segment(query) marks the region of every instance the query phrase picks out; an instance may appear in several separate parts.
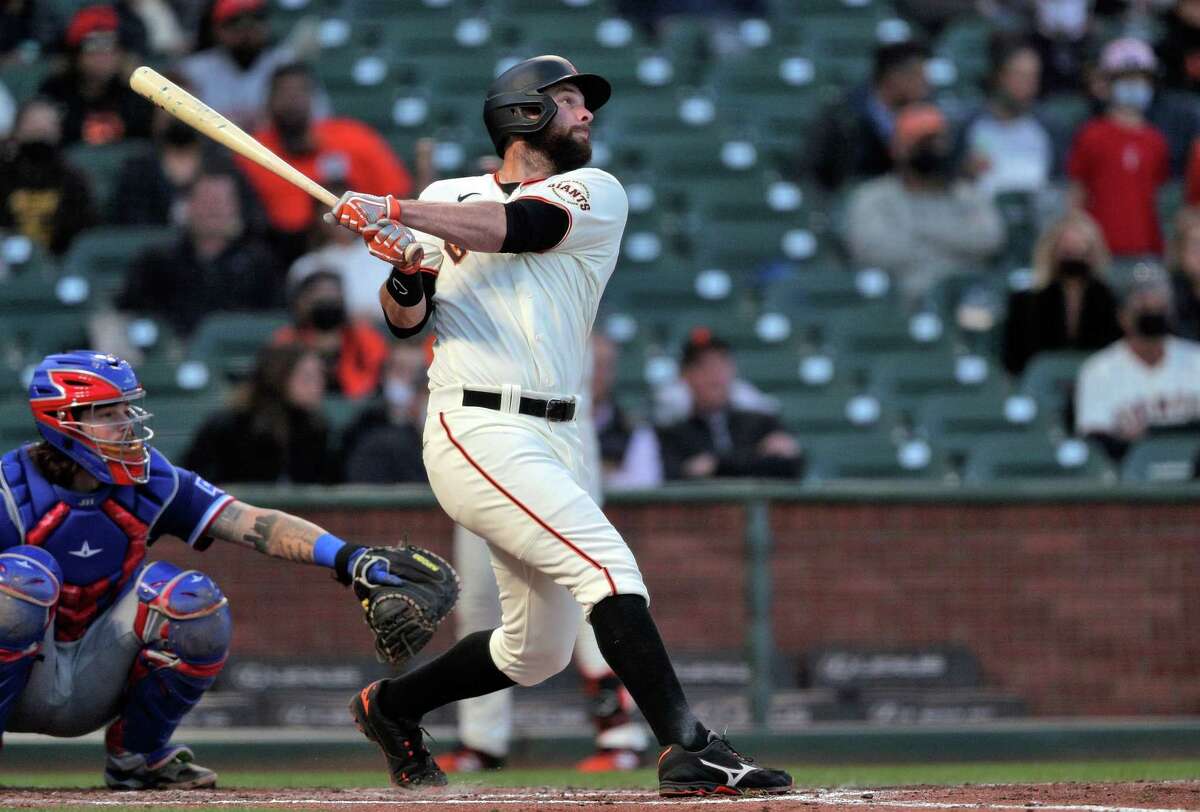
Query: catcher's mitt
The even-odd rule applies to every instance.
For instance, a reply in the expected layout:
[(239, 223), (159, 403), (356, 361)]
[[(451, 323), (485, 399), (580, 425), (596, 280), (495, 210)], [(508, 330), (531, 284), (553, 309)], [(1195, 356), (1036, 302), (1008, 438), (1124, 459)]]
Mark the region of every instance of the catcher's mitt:
[[(453, 567), (441, 557), (420, 547), (405, 544), (397, 547), (368, 547), (354, 561), (350, 571), (353, 587), (364, 608), (365, 621), (375, 635), (375, 647), (381, 659), (394, 664), (401, 664), (418, 653), (431, 639), (439, 624), (453, 609), (459, 593), (459, 578)], [(383, 564), (389, 574), (403, 580), (400, 585), (380, 584), (378, 564)]]

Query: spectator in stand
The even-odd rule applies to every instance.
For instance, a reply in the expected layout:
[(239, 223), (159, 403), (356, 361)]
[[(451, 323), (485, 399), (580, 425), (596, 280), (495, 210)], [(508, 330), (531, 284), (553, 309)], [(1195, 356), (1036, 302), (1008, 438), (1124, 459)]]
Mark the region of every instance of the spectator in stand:
[(187, 50), (187, 39), (172, 7), (166, 0), (116, 0), (113, 5), (119, 16), (121, 40), (126, 49), (135, 54), (146, 55), (150, 54), (176, 56), (182, 55)]
[[(271, 46), (267, 0), (214, 0), (208, 19), (208, 36), (201, 38), (199, 51), (181, 60), (178, 67), (200, 99), (251, 133), (263, 124), (271, 76), (278, 67), (314, 55), (317, 49), (315, 40), (306, 29), (294, 31), (288, 42)], [(316, 102), (318, 116), (329, 112), (328, 100), (322, 96)]]
[(244, 482), (329, 484), (341, 480), (340, 461), (330, 445), (329, 428), (321, 410), (325, 390), (324, 369), (318, 354), (296, 345), (263, 348), (259, 354), (254, 371), (244, 391), (237, 396), (230, 408), (212, 416), (202, 425), (185, 457), (185, 466), (214, 483)]
[(1200, 210), (1184, 209), (1177, 215), (1171, 249), (1169, 255), (1175, 312), (1175, 334), (1190, 340), (1200, 340)]
[(1007, 192), (1038, 192), (1048, 184), (1054, 161), (1054, 150), (1050, 133), (1031, 111), (1038, 98), (1041, 63), (1037, 52), (1026, 39), (1007, 35), (994, 35), (989, 43), (990, 68), (988, 75), (989, 98), (984, 108), (966, 124), (963, 130), (961, 152), (965, 154), (968, 169), (985, 192), (992, 195)]
[(142, 154), (132, 156), (125, 161), (117, 178), (109, 221), (121, 225), (181, 225), (185, 220), (188, 195), (192, 185), (205, 169), (221, 163), (223, 157), (218, 150), (208, 146), (198, 131), (156, 107), (152, 124), (154, 149)]
[(343, 435), (343, 448), (345, 453), (347, 482), (384, 483), (428, 482), (422, 458), (422, 435), (428, 397), (425, 351), (419, 342), (393, 342), (385, 368), (383, 386), (383, 402), (366, 408)]
[(797, 477), (801, 469), (800, 451), (796, 440), (783, 430), (777, 418), (759, 413), (739, 410), (731, 406), (731, 387), (736, 374), (736, 366), (729, 345), (706, 330), (696, 330), (685, 345), (681, 362), (681, 374), (692, 395), (692, 411), (688, 418), (658, 431), (665, 478), (671, 480), (722, 477)]
[[(270, 124), (254, 134), (260, 142), (311, 178), (326, 186), (339, 186), (381, 195), (392, 194), (399, 198), (407, 197), (412, 190), (412, 180), (407, 170), (380, 135), (363, 123), (346, 118), (314, 119), (313, 103), (314, 78), (310, 69), (299, 62), (278, 67), (271, 76), (268, 108)], [(239, 157), (239, 164), (265, 204), (270, 227), (278, 237), (282, 255), (290, 262), (303, 253), (309, 230), (319, 213), (315, 202), (307, 193), (254, 163)]]
[(814, 125), (811, 135), (812, 150), (809, 157), (809, 170), (820, 184), (830, 190), (837, 189), (849, 179), (875, 177), (893, 170), (893, 158), (891, 149), (897, 114), (905, 106), (922, 101), (929, 96), (930, 87), (924, 71), (930, 53), (924, 45), (912, 41), (880, 46), (875, 52), (871, 83), (854, 90), (824, 113)]
[(592, 421), (596, 432), (602, 468), (602, 479), (604, 488), (624, 488), (655, 487), (662, 481), (662, 466), (656, 434), (650, 426), (637, 423), (628, 416), (613, 397), (613, 386), (616, 377), (619, 349), (613, 341), (601, 333), (593, 333), (591, 343), (593, 370), (591, 380), (591, 399)]
[(62, 22), (52, 5), (44, 0), (5, 0), (0, 6), (0, 64), (12, 61), (31, 63), (41, 54), (52, 51), (59, 44)]
[(1169, 176), (1169, 151), (1165, 137), (1146, 120), (1145, 113), (1153, 97), (1154, 54), (1145, 43), (1133, 38), (1122, 38), (1107, 45), (1101, 59), (1101, 68), (1112, 83), (1108, 111), (1085, 124), (1075, 138), (1068, 160), (1068, 173), (1073, 180), (1072, 193), (1073, 204), (1083, 206), (1099, 222), (1110, 250), (1117, 256), (1162, 255), (1163, 245), (1157, 214), (1156, 193)]
[(111, 5), (91, 5), (76, 13), (66, 31), (65, 40), (68, 62), (65, 70), (46, 79), (39, 92), (60, 104), (64, 110), (63, 143), (68, 146), (80, 142), (96, 145), (113, 143), (128, 138), (149, 137), (153, 107), (130, 89), (127, 83), (128, 70), (125, 51), (118, 38), (119, 17)]
[(288, 275), (288, 295), (292, 324), (282, 328), (273, 336), (272, 344), (298, 344), (317, 353), (324, 362), (329, 393), (351, 399), (359, 399), (373, 395), (378, 391), (383, 367), (388, 354), (387, 343), (381, 334), (368, 322), (350, 319), (347, 313), (341, 274), (331, 269), (316, 268), (307, 274)]
[(0, 146), (0, 228), (15, 230), (56, 255), (64, 254), (76, 234), (94, 224), (97, 220), (86, 176), (66, 161), (61, 149), (61, 116), (58, 107), (47, 99), (35, 97), (23, 105), (17, 115), (11, 138)]
[(1174, 7), (1164, 15), (1164, 32), (1157, 46), (1158, 57), (1163, 67), (1163, 80), (1166, 87), (1194, 93), (1200, 90), (1200, 0), (1176, 0)]
[[(310, 241), (317, 243), (319, 247), (303, 255), (293, 263), (289, 271), (289, 279), (303, 277), (317, 269), (331, 270), (340, 276), (347, 308), (350, 318), (378, 324), (382, 323), (382, 311), (379, 300), (379, 288), (389, 277), (390, 267), (370, 254), (360, 236), (342, 226), (326, 223), (318, 215), (310, 233)], [(342, 187), (335, 185), (329, 189), (336, 195)]]
[(1120, 318), (1125, 337), (1089, 358), (1080, 370), (1075, 392), (1076, 434), (1098, 440), (1115, 460), (1120, 460), (1132, 442), (1145, 436), (1148, 431), (1195, 428), (1200, 418), (1200, 344), (1171, 335), (1171, 284), (1166, 274), (1156, 266), (1142, 265), (1135, 271), (1135, 279), (1122, 303)]
[(897, 118), (892, 144), (896, 170), (863, 184), (852, 194), (848, 207), (846, 234), (852, 260), (860, 265), (880, 267), (892, 273), (907, 306), (915, 308), (939, 281), (954, 274), (978, 269), (1001, 245), (1004, 237), (1004, 220), (989, 197), (970, 183), (955, 179), (946, 117), (935, 106), (923, 104), (904, 109)]
[(1032, 290), (1015, 293), (1010, 297), (1003, 346), (1003, 360), (1007, 370), (1018, 377), (1032, 358), (1041, 351), (1068, 349), (1095, 351), (1122, 337), (1122, 331), (1117, 316), (1117, 300), (1104, 278), (1110, 258), (1099, 227), (1091, 217), (1079, 210), (1072, 210), (1044, 232), (1033, 253), (1034, 281)]
[(1195, 206), (1200, 205), (1200, 139), (1196, 139), (1192, 145), (1186, 170), (1184, 199), (1188, 206)]
[(0, 82), (0, 140), (7, 139), (11, 134), (16, 115), (17, 107), (15, 100), (1, 80)]
[(1085, 67), (1090, 55), (1094, 50), (1093, 22), (1091, 17), (1090, 0), (1038, 0), (1027, 4), (1033, 16), (1031, 28), (1031, 41), (1041, 58), (1042, 72), (1040, 84), (1044, 94), (1075, 93), (1083, 90)]
[(221, 310), (260, 310), (280, 307), (283, 275), (276, 257), (262, 241), (246, 234), (236, 178), (228, 173), (205, 173), (196, 179), (189, 192), (186, 220), (177, 239), (168, 245), (151, 247), (134, 262), (116, 302), (119, 310), (160, 316), (182, 336), (188, 336), (208, 313)]

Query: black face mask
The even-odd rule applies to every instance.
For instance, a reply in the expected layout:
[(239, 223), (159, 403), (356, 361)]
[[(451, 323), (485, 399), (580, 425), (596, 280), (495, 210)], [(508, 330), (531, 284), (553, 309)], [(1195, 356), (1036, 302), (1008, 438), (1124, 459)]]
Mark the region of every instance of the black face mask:
[(1139, 335), (1149, 338), (1158, 338), (1168, 335), (1170, 331), (1169, 321), (1166, 312), (1142, 312), (1135, 319), (1136, 329)]
[(341, 299), (323, 299), (314, 303), (309, 314), (309, 322), (316, 329), (320, 331), (328, 331), (336, 329), (346, 324), (347, 316), (344, 303)]
[(43, 165), (57, 162), (59, 155), (59, 145), (49, 141), (38, 140), (36, 141), (23, 142), (18, 145), (17, 151), (20, 161), (37, 165)]
[(920, 175), (930, 177), (945, 176), (949, 174), (949, 156), (936, 146), (928, 144), (924, 144), (917, 147), (909, 157), (908, 164), (911, 170)]
[(1059, 261), (1057, 265), (1058, 274), (1062, 277), (1080, 279), (1088, 277), (1091, 272), (1091, 265), (1085, 260), (1074, 258), (1064, 258)]
[(190, 146), (198, 142), (198, 135), (195, 129), (181, 121), (172, 119), (162, 131), (161, 138), (164, 144), (176, 147), (183, 147)]

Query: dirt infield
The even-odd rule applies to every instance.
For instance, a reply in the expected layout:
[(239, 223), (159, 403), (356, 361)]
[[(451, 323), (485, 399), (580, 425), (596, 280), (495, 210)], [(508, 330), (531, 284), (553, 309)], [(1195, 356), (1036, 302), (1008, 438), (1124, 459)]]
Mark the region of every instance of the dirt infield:
[(503, 810), (535, 809), (541, 812), (578, 811), (581, 807), (600, 806), (610, 812), (662, 807), (683, 811), (730, 806), (773, 812), (859, 807), (892, 810), (974, 809), (979, 810), (1048, 810), (1060, 812), (1095, 812), (1200, 810), (1200, 781), (1162, 782), (938, 786), (868, 789), (804, 789), (783, 796), (698, 799), (664, 799), (642, 790), (603, 791), (536, 788), (463, 790), (459, 788), (418, 792), (374, 789), (323, 790), (317, 789), (259, 790), (217, 790), (192, 792), (114, 793), (103, 790), (0, 790), (0, 809), (22, 809), (56, 807), (81, 807), (189, 809), (217, 806), (227, 809), (337, 809), (405, 812), (409, 810), (472, 808)]

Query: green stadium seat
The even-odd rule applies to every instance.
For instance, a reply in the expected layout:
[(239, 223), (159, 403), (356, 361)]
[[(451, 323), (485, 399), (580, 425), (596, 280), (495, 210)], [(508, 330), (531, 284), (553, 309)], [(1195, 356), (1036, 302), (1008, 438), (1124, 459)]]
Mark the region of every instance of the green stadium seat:
[(805, 481), (812, 483), (851, 479), (945, 481), (953, 474), (950, 467), (938, 450), (921, 441), (897, 445), (886, 435), (848, 436), (828, 435), (803, 442), (806, 457)]
[(43, 57), (32, 62), (28, 63), (18, 60), (0, 67), (0, 81), (13, 97), (14, 101), (19, 105), (36, 95), (39, 88), (49, 73), (51, 61)]
[(813, 317), (820, 320), (822, 341), (828, 350), (857, 363), (864, 369), (871, 363), (870, 357), (879, 354), (905, 351), (917, 353), (948, 355), (949, 349), (944, 335), (945, 325), (941, 325), (941, 331), (915, 336), (911, 321), (893, 303), (875, 300), (854, 306), (813, 311)]
[(23, 443), (38, 441), (40, 437), (34, 422), (28, 401), (24, 398), (15, 397), (10, 399), (0, 400), (0, 454), (6, 453), (11, 449)]
[(34, 269), (30, 269), (5, 280), (0, 280), (0, 312), (27, 313), (31, 311), (48, 311), (62, 306), (56, 291), (57, 277)]
[(1002, 401), (1007, 392), (1008, 384), (1000, 368), (983, 356), (956, 356), (932, 351), (903, 351), (873, 356), (870, 361), (870, 391), (883, 401), (909, 412), (915, 411), (925, 399), (936, 396), (969, 393)]
[(1021, 392), (1034, 398), (1037, 402), (1041, 413), (1051, 420), (1060, 421), (1064, 419), (1073, 400), (1075, 381), (1080, 368), (1091, 353), (1075, 351), (1055, 351), (1041, 353), (1035, 356), (1023, 372), (1019, 386)]
[(1020, 436), (1004, 435), (982, 438), (972, 446), (963, 471), (963, 480), (966, 484), (983, 485), (1006, 480), (1071, 480), (1106, 484), (1115, 480), (1115, 472), (1102, 450), (1081, 440), (1071, 438), (1056, 443), (1045, 435), (1035, 433)]
[(204, 392), (172, 395), (147, 395), (145, 407), (154, 415), (150, 425), (156, 434), (150, 443), (173, 462), (180, 465), (196, 433), (207, 418), (223, 406), (223, 399), (217, 390), (209, 390)]
[(868, 298), (857, 274), (845, 270), (813, 268), (793, 272), (785, 278), (769, 285), (766, 292), (766, 300), (787, 311), (808, 310), (850, 309), (870, 306), (887, 294)]
[(4, 332), (8, 352), (19, 357), (26, 363), (34, 363), (48, 354), (86, 347), (88, 343), (86, 311), (80, 308), (68, 308), (55, 305), (51, 310), (27, 310), (3, 314)]
[(1194, 478), (1196, 461), (1200, 454), (1200, 436), (1193, 434), (1180, 434), (1173, 433), (1141, 440), (1133, 446), (1122, 460), (1120, 472), (1122, 481), (1132, 483), (1157, 483), (1189, 481)]
[(64, 272), (86, 277), (92, 285), (92, 297), (99, 299), (110, 297), (120, 291), (131, 264), (148, 247), (168, 242), (177, 234), (170, 227), (130, 227), (106, 226), (85, 231), (74, 240), (64, 260)]
[(895, 411), (872, 395), (862, 393), (852, 386), (840, 384), (821, 388), (793, 388), (773, 390), (771, 394), (780, 404), (779, 418), (786, 428), (805, 441), (832, 435), (843, 437), (858, 435), (888, 435), (895, 424)]
[(948, 453), (965, 455), (980, 438), (996, 436), (1015, 437), (1039, 433), (1045, 437), (1048, 427), (1046, 421), (1038, 415), (1035, 402), (1026, 396), (1016, 396), (1016, 400), (1009, 398), (998, 398), (989, 392), (963, 392), (937, 395), (926, 398), (917, 405), (915, 423), (918, 432)]
[(214, 375), (219, 373), (227, 378), (242, 378), (251, 371), (258, 351), (267, 344), (276, 330), (290, 322), (283, 312), (218, 312), (207, 316), (197, 329), (192, 339), (189, 355), (194, 360), (205, 362)]
[(115, 143), (100, 145), (93, 145), (81, 143), (67, 148), (66, 153), (68, 160), (85, 173), (89, 179), (97, 208), (103, 217), (109, 212), (118, 177), (126, 161), (132, 157), (148, 153), (153, 148), (150, 142), (142, 139), (127, 139)]

